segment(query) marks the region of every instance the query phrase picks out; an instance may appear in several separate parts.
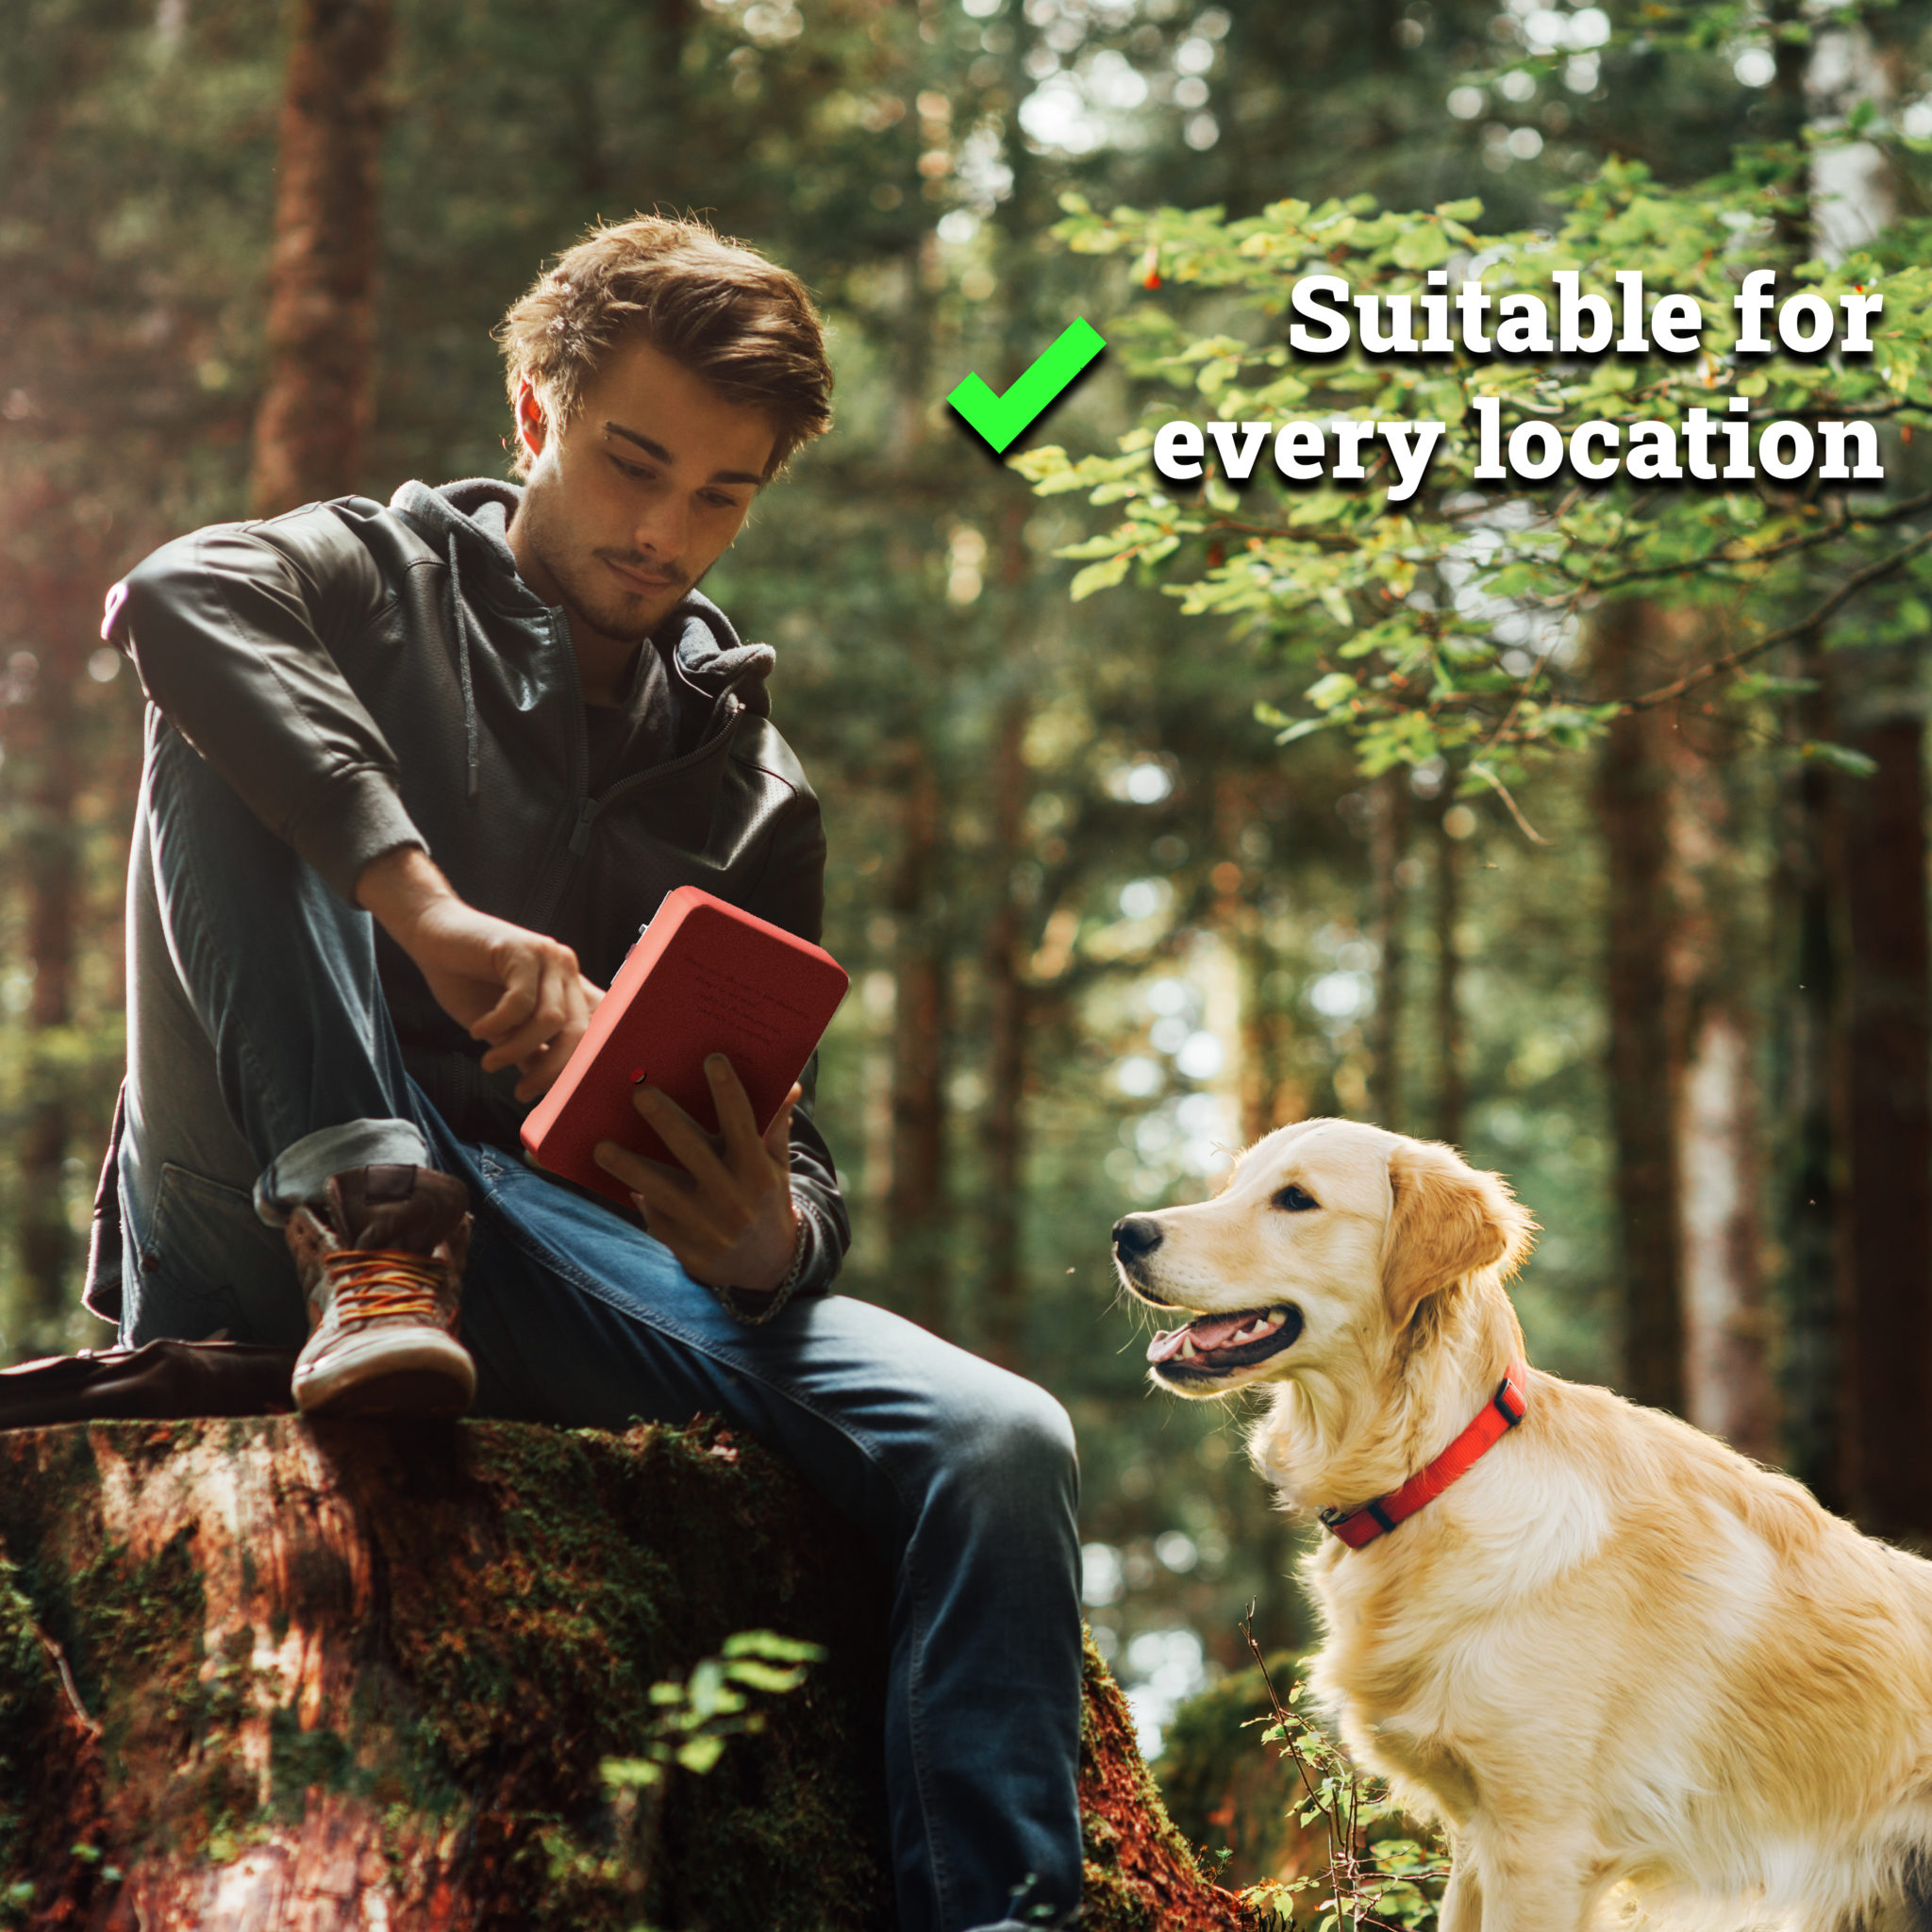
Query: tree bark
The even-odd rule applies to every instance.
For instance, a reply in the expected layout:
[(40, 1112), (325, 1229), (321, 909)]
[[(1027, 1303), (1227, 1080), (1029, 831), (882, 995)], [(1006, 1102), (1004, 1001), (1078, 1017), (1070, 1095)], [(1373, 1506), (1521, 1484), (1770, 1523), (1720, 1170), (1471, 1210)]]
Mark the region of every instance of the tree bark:
[(1404, 1096), (1401, 1063), (1403, 1008), (1406, 994), (1407, 954), (1398, 871), (1407, 851), (1409, 818), (1407, 767), (1398, 767), (1376, 780), (1373, 791), (1371, 851), (1376, 917), (1375, 936), (1380, 959), (1374, 1016), (1370, 1105), (1374, 1123), (1393, 1132), (1404, 1130)]
[[(1838, 1127), (1840, 1048), (1838, 1022), (1841, 974), (1832, 880), (1841, 874), (1836, 786), (1826, 767), (1807, 760), (1786, 782), (1776, 889), (1786, 930), (1782, 1026), (1782, 1107), (1790, 1141), (1783, 1184), (1788, 1348), (1783, 1380), (1786, 1466), (1835, 1512), (1849, 1513), (1843, 1454), (1839, 1246), (1843, 1208)], [(1814, 639), (1802, 648), (1794, 668), (1818, 687), (1798, 701), (1796, 723), (1802, 739), (1834, 743), (1838, 734), (1828, 662)]]
[(930, 759), (921, 756), (907, 777), (901, 855), (891, 894), (895, 939), (894, 1050), (892, 1096), (893, 1158), (886, 1218), (897, 1291), (914, 1317), (937, 1333), (947, 1334), (949, 1324), (946, 1049), (950, 1014), (949, 961), (940, 911), (941, 795)]
[(1861, 1522), (1878, 1534), (1932, 1536), (1932, 962), (1928, 962), (1924, 726), (1917, 715), (1890, 715), (1851, 732), (1848, 742), (1875, 760), (1873, 776), (1842, 782), (1844, 925), (1847, 941), (1844, 1117), (1850, 1184), (1845, 1246), (1846, 1489)]
[(1757, 1460), (1776, 1459), (1777, 1414), (1769, 1374), (1759, 1247), (1757, 1134), (1752, 1033), (1742, 1004), (1712, 999), (1704, 1006), (1693, 1032), (1678, 1117), (1682, 1186), (1688, 1419)]
[(1669, 826), (1676, 930), (1669, 954), (1678, 1008), (1685, 1014), (1684, 1072), (1674, 1116), (1685, 1341), (1685, 1414), (1753, 1458), (1773, 1460), (1777, 1453), (1777, 1408), (1770, 1373), (1761, 1245), (1761, 1160), (1757, 1121), (1757, 1024), (1753, 987), (1738, 965), (1759, 953), (1758, 935), (1739, 903), (1737, 884), (1743, 844), (1726, 778), (1736, 756), (1735, 737), (1721, 718), (1679, 709), (1668, 715)]
[(29, 471), (12, 475), (6, 507), (18, 550), (0, 606), (0, 618), (23, 648), (8, 650), (1, 680), (8, 717), (6, 784), (16, 838), (10, 872), (23, 914), (22, 950), (33, 978), (25, 1012), (22, 1110), (14, 1154), (18, 1178), (11, 1230), (20, 1267), (6, 1341), (25, 1354), (69, 1348), (68, 1320), (75, 1306), (78, 1245), (68, 1219), (66, 1159), (78, 1133), (99, 1119), (99, 1107), (75, 1054), (77, 978), (88, 912), (81, 800), (84, 788), (123, 764), (88, 727), (82, 698), (88, 655), (97, 644), (99, 588), (105, 565), (101, 526), (78, 513), (70, 491)]
[(1443, 810), (1437, 819), (1437, 852), (1435, 920), (1437, 944), (1436, 1024), (1440, 1067), (1437, 1115), (1438, 1138), (1459, 1148), (1463, 1138), (1467, 1093), (1464, 1065), (1464, 1033), (1459, 1000), (1461, 961), (1457, 934), (1460, 917), (1461, 841), (1447, 830), (1447, 812), (1455, 808), (1453, 800), (1445, 798)]
[(78, 1290), (71, 1277), (76, 1244), (67, 1216), (64, 1164), (75, 1125), (62, 1056), (49, 1048), (73, 1023), (76, 931), (82, 901), (75, 808), (81, 774), (77, 768), (75, 686), (84, 674), (83, 618), (71, 598), (58, 599), (37, 634), (42, 647), (34, 679), (28, 743), (22, 748), (32, 772), (24, 840), (27, 955), (35, 974), (28, 1009), (29, 1068), (26, 1117), (21, 1141), (18, 1240), (22, 1274), (18, 1302), (24, 1341), (35, 1346), (66, 1347), (65, 1319)]
[[(422, 1932), (618, 1932), (640, 1922), (741, 1932), (834, 1925), (858, 1932), (893, 1925), (881, 1746), (891, 1585), (867, 1540), (774, 1457), (709, 1424), (610, 1434), (509, 1424), (334, 1424), (279, 1418), (20, 1430), (0, 1436), (0, 1890), (25, 1924), (167, 1932), (244, 1924), (334, 1932), (388, 1924)], [(1237, 1932), (1234, 1902), (1201, 1878), (1139, 1762), (1126, 1708), (1090, 1645), (1079, 1784), (1089, 1853), (1085, 1924), (1103, 1931)], [(602, 1757), (635, 1753), (651, 1733), (654, 1682), (683, 1678), (731, 1632), (758, 1626), (822, 1643), (829, 1654), (797, 1691), (758, 1699), (765, 1728), (732, 1740), (708, 1773), (673, 1771), (648, 1869), (613, 1851), (621, 1814), (597, 1774)]]
[(985, 1169), (985, 1298), (989, 1352), (1001, 1365), (1018, 1369), (1023, 1358), (1025, 1306), (1020, 1247), (1024, 1141), (1024, 1102), (1028, 1062), (1029, 1001), (1024, 972), (1027, 951), (1014, 883), (1026, 795), (1024, 741), (1029, 710), (1024, 692), (1015, 691), (1000, 713), (994, 755), (994, 877), (997, 892), (985, 947), (988, 1044), (988, 1097), (981, 1125)]
[[(1607, 849), (1607, 968), (1610, 1102), (1624, 1307), (1623, 1391), (1638, 1402), (1682, 1412), (1685, 1402), (1679, 1182), (1674, 1132), (1683, 1053), (1683, 1033), (1670, 962), (1674, 931), (1663, 720), (1654, 711), (1618, 718), (1607, 733), (1598, 773), (1597, 808)], [(1609, 606), (1599, 614), (1595, 641), (1596, 669), (1606, 692), (1638, 690), (1657, 648), (1655, 607), (1634, 600)]]
[(357, 484), (363, 440), (373, 418), (374, 294), (379, 242), (377, 212), (380, 144), (384, 120), (382, 79), (391, 36), (391, 0), (299, 0), (280, 122), (278, 180), (267, 323), (268, 381), (257, 420), (251, 496), (256, 515), (271, 516), (307, 501), (347, 494)]

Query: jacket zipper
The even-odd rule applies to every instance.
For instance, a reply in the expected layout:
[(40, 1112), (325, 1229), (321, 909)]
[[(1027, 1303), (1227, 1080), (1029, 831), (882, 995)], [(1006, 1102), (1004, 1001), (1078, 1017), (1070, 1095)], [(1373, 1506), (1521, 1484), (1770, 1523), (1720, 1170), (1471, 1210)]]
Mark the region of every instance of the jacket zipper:
[(564, 841), (570, 863), (554, 868), (547, 855), (543, 873), (553, 880), (549, 891), (533, 909), (527, 924), (534, 929), (543, 931), (588, 846), (596, 821), (607, 805), (617, 795), (684, 770), (715, 754), (733, 733), (744, 708), (736, 695), (736, 681), (724, 687), (714, 702), (712, 717), (724, 710), (724, 724), (690, 753), (613, 785), (599, 800), (587, 795), (588, 735), (583, 714), (583, 701), (574, 650), (567, 638), (561, 641), (573, 705), (574, 729), (572, 741), (574, 789), (583, 792), (575, 819)]
[[(574, 646), (566, 631), (559, 636), (558, 625), (569, 621), (559, 611), (545, 611), (553, 652), (562, 657), (570, 697), (571, 732), (568, 745), (571, 789), (575, 792), (587, 792), (589, 750), (580, 683)], [(561, 878), (546, 892), (541, 890), (543, 881), (555, 877), (559, 832), (554, 832), (538, 876), (538, 891), (525, 904), (525, 923), (531, 929), (541, 930), (562, 891)], [(565, 840), (567, 849), (575, 852), (575, 827)], [(572, 868), (561, 868), (564, 879)]]
[(649, 770), (620, 780), (597, 798), (585, 797), (568, 843), (571, 854), (580, 857), (588, 848), (594, 823), (608, 806), (620, 795), (672, 775), (713, 754), (723, 740), (729, 736), (742, 709), (731, 686), (720, 693), (719, 703), (727, 707), (724, 724), (694, 750)]

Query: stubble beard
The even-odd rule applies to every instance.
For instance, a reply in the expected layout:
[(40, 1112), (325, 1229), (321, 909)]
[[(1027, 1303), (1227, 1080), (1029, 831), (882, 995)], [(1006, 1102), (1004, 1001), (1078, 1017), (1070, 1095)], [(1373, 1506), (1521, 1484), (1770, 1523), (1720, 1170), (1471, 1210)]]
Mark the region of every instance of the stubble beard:
[(681, 575), (660, 593), (662, 604), (640, 591), (627, 593), (608, 574), (606, 559), (628, 569), (651, 569), (646, 562), (608, 550), (576, 550), (541, 508), (532, 517), (527, 495), (518, 514), (529, 518), (526, 540), (532, 552), (554, 580), (569, 613), (605, 638), (634, 646), (653, 634), (677, 602), (696, 586)]

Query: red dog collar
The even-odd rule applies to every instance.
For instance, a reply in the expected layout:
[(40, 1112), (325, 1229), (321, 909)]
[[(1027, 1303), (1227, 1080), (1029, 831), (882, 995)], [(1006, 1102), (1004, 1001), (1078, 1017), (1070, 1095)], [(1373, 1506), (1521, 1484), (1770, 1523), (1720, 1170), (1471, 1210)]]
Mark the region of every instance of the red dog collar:
[(1398, 1526), (1462, 1476), (1484, 1454), (1522, 1421), (1526, 1411), (1526, 1366), (1513, 1361), (1505, 1378), (1481, 1412), (1438, 1457), (1395, 1490), (1350, 1511), (1322, 1510), (1318, 1520), (1350, 1548), (1359, 1548)]

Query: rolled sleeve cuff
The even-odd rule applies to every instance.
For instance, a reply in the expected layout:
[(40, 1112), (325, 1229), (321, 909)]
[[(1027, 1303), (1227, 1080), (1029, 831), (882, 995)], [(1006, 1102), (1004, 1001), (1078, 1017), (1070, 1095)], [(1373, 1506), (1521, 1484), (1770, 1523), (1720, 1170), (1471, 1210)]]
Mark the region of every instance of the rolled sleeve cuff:
[(394, 780), (387, 772), (361, 766), (339, 774), (315, 791), (284, 832), (289, 841), (347, 904), (355, 906), (357, 884), (367, 866), (387, 853), (405, 847), (429, 848), (402, 804)]

